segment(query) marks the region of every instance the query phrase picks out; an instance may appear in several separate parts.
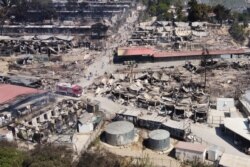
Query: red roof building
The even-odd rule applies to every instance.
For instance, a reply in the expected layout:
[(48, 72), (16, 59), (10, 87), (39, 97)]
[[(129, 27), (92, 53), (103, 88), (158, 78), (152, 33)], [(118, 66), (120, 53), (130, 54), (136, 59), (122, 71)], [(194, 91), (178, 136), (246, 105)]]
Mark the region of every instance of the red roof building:
[[(123, 48), (118, 48), (117, 53), (118, 51), (118, 56), (141, 56), (145, 55), (152, 56), (156, 58), (161, 57), (174, 57), (191, 56), (198, 56), (202, 55), (203, 51), (201, 50), (196, 50), (190, 51), (186, 50), (182, 51), (163, 51), (157, 50), (153, 48), (143, 47), (121, 47)], [(244, 54), (246, 50), (242, 49), (227, 49), (225, 50), (208, 50), (210, 56), (211, 55), (217, 55), (234, 54)]]
[(118, 56), (141, 56), (145, 55), (149, 56), (153, 55), (155, 51), (153, 50), (155, 49), (144, 47), (128, 47), (126, 48), (118, 48)]
[(198, 152), (203, 153), (206, 149), (206, 147), (200, 144), (196, 143), (182, 142), (178, 142), (175, 147), (177, 149), (185, 150), (187, 151)]
[(206, 147), (200, 144), (196, 143), (183, 142), (179, 141), (175, 146), (175, 154), (176, 158), (182, 161), (193, 161), (198, 160), (204, 162), (206, 153)]
[[(155, 52), (153, 55), (154, 58), (159, 58), (176, 57), (182, 57), (197, 56), (201, 56), (203, 52), (202, 50), (197, 50), (193, 51), (173, 51), (169, 52), (165, 51)], [(245, 53), (244, 49), (229, 49), (227, 50), (207, 50), (209, 51), (209, 55), (218, 55), (235, 54), (243, 54)]]
[(4, 104), (9, 102), (9, 101), (13, 100), (18, 97), (21, 96), (25, 95), (38, 94), (44, 93), (46, 91), (30, 88), (19, 86), (7, 84), (0, 84), (0, 104)]
[[(162, 61), (177, 60), (198, 59), (202, 58), (203, 54), (203, 50), (193, 50), (173, 51), (163, 51), (148, 47), (122, 47), (117, 49), (117, 56), (114, 57), (114, 62), (134, 61), (139, 62), (151, 62)], [(250, 53), (250, 51), (246, 49), (238, 48), (237, 49), (231, 48), (233, 49), (228, 49), (218, 50), (220, 49), (214, 50), (208, 50), (208, 56), (212, 58), (221, 58), (221, 55), (239, 55), (243, 54)]]

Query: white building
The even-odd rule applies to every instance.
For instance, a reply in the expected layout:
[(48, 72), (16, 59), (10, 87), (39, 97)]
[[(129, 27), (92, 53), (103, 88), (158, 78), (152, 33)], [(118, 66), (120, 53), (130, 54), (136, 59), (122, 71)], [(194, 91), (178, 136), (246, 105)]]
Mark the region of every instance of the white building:
[(1, 128), (0, 131), (0, 141), (6, 140), (4, 141), (7, 141), (12, 142), (14, 139), (13, 133), (6, 128)]
[(79, 120), (78, 118), (77, 129), (78, 133), (89, 133), (93, 131), (94, 129), (94, 125), (93, 121), (94, 122), (96, 118), (94, 115), (95, 114), (85, 112)]
[(224, 153), (221, 158), (219, 162), (219, 166), (224, 167), (249, 167), (250, 162), (250, 158), (246, 157), (241, 157), (236, 155), (232, 155), (230, 154)]
[(194, 143), (182, 142), (178, 142), (175, 147), (175, 154), (176, 158), (182, 161), (191, 161), (198, 160), (202, 162), (204, 162), (206, 154), (206, 147), (200, 144)]
[(219, 146), (213, 145), (214, 146), (209, 146), (207, 149), (207, 160), (214, 161), (218, 160), (224, 152), (225, 150), (224, 148)]
[(7, 124), (11, 121), (12, 117), (11, 119), (11, 113), (9, 112), (1, 112), (0, 115), (0, 126), (3, 126)]
[(217, 98), (217, 110), (219, 111), (223, 111), (230, 112), (230, 110), (234, 110), (235, 107), (234, 100), (233, 98)]

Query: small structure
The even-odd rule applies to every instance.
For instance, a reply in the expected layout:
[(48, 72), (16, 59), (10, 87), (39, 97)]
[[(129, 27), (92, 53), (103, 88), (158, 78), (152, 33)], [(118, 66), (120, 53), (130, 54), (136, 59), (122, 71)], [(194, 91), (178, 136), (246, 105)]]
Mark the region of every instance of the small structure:
[(224, 152), (225, 151), (224, 148), (214, 145), (207, 148), (207, 159), (211, 161), (215, 161), (219, 159)]
[(246, 157), (241, 157), (236, 155), (232, 155), (230, 154), (224, 153), (221, 158), (219, 162), (219, 166), (224, 167), (249, 167), (250, 162), (250, 158)]
[(149, 133), (148, 146), (149, 148), (153, 150), (161, 151), (166, 150), (170, 147), (170, 133), (168, 131), (160, 129), (152, 131)]
[(6, 128), (1, 128), (0, 131), (0, 141), (4, 141), (2, 140), (12, 142), (14, 139), (13, 133)]
[(222, 111), (229, 111), (233, 108), (235, 107), (234, 100), (233, 98), (217, 98), (217, 110)]
[[(12, 118), (11, 117), (11, 112), (5, 111), (6, 112), (0, 112), (0, 127), (4, 126), (8, 124), (8, 122), (10, 122)], [(1, 107), (0, 106), (0, 111), (1, 111)]]
[(86, 110), (91, 113), (98, 112), (99, 112), (99, 106), (100, 102), (95, 100), (93, 101), (88, 101)]
[(86, 112), (85, 112), (79, 120), (78, 118), (77, 125), (77, 132), (80, 133), (89, 133), (93, 131), (94, 129), (94, 125), (93, 123), (96, 118), (94, 115), (94, 114)]
[(110, 124), (106, 127), (105, 134), (105, 140), (108, 144), (116, 146), (120, 146), (129, 144), (133, 142), (135, 135), (135, 131), (134, 126), (132, 123), (125, 121), (118, 121)]
[(206, 154), (206, 147), (200, 144), (184, 142), (178, 142), (176, 146), (175, 147), (175, 154), (176, 158), (182, 161), (191, 161), (198, 160), (202, 162), (204, 162)]
[(81, 86), (77, 85), (76, 84), (72, 85), (69, 83), (58, 83), (56, 86), (56, 92), (59, 93), (60, 93), (73, 96), (78, 97), (80, 97), (81, 96), (83, 91)]
[(191, 130), (190, 123), (185, 121), (175, 121), (170, 119), (169, 118), (166, 122), (162, 123), (162, 128), (165, 129), (170, 132), (171, 136), (175, 138), (181, 139), (183, 140), (184, 138), (184, 141), (191, 132)]
[(138, 120), (138, 117), (141, 113), (142, 112), (138, 110), (134, 110), (128, 109), (130, 110), (124, 109), (122, 110), (121, 110), (117, 113), (116, 114), (116, 118), (117, 116), (118, 120), (125, 120), (131, 122), (136, 125)]

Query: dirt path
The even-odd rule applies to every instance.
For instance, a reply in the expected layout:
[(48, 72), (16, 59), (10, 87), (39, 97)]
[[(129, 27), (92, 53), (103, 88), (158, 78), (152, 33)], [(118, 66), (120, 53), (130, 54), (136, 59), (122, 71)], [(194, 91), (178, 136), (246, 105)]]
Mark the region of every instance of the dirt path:
[(156, 152), (154, 152), (148, 149), (142, 150), (136, 150), (132, 148), (123, 148), (121, 149), (117, 148), (113, 148), (105, 147), (105, 149), (114, 154), (119, 155), (125, 157), (142, 158), (148, 158), (150, 163), (151, 163), (155, 166), (162, 167), (180, 167), (180, 162), (179, 162), (175, 159), (165, 154), (161, 154)]

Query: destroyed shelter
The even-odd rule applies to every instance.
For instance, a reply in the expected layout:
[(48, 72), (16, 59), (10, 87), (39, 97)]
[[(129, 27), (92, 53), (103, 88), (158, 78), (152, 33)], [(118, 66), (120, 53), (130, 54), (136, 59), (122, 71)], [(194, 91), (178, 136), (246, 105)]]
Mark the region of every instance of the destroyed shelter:
[(1, 126), (7, 125), (8, 124), (12, 122), (14, 118), (22, 117), (23, 116), (29, 114), (33, 114), (38, 110), (42, 108), (52, 102), (54, 98), (47, 92), (46, 91), (29, 88), (18, 86), (6, 84), (1, 84), (0, 87), (0, 114), (2, 115), (2, 119)]

